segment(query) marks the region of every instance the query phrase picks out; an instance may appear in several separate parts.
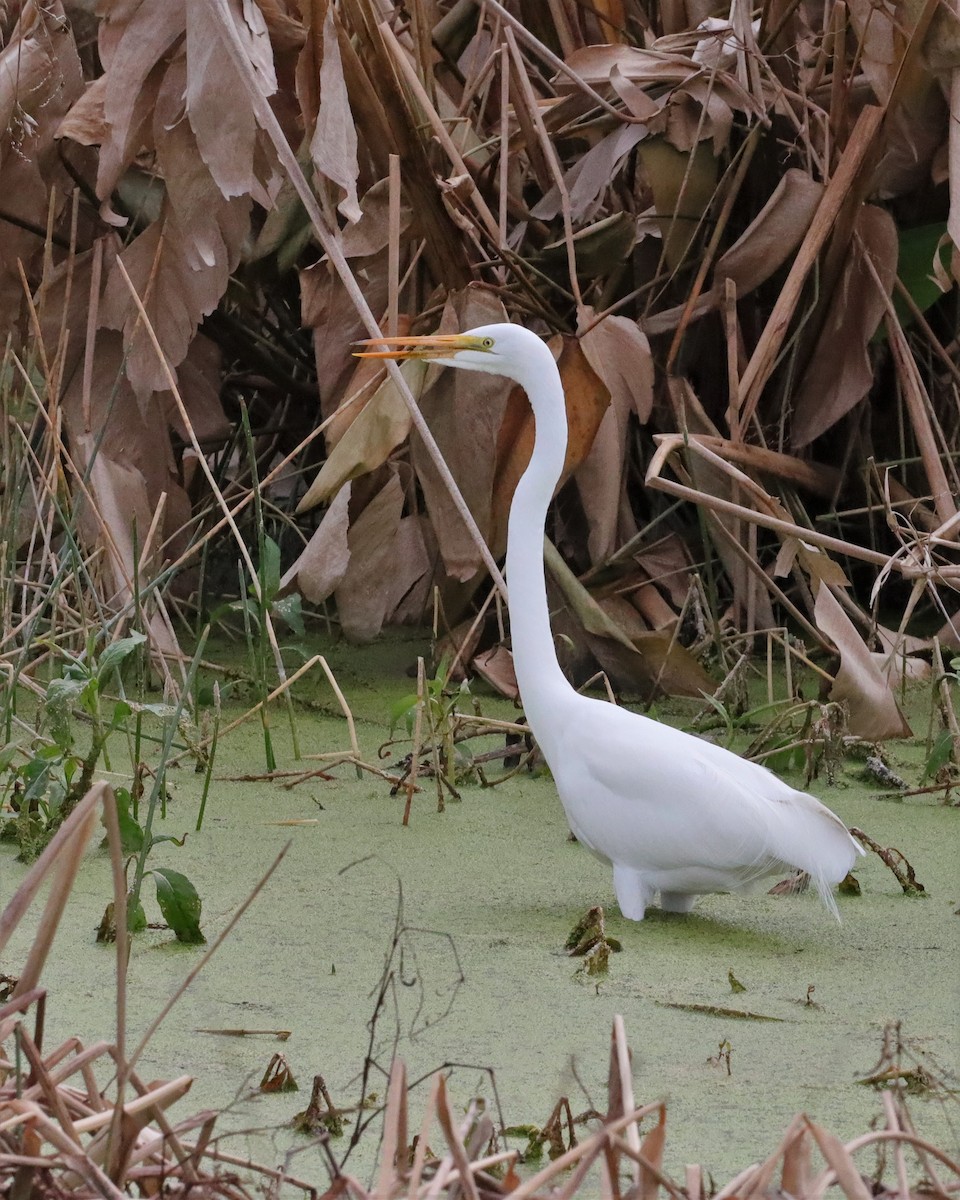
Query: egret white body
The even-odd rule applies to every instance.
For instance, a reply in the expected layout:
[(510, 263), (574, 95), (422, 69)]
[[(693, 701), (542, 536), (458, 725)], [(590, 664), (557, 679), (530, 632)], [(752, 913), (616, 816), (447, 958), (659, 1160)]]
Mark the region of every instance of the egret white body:
[(624, 916), (639, 921), (658, 891), (662, 909), (687, 913), (701, 893), (744, 891), (763, 877), (800, 869), (809, 873), (828, 909), (838, 915), (830, 887), (844, 878), (861, 850), (840, 819), (814, 797), (791, 788), (768, 770), (708, 742), (612, 704), (578, 694), (561, 672), (551, 632), (544, 575), (543, 542), (547, 510), (562, 471), (568, 437), (562, 382), (550, 350), (536, 335), (516, 324), (493, 324), (458, 335), (395, 339), (398, 348), (371, 353), (371, 357), (428, 358), (444, 365), (504, 375), (524, 387), (535, 414), (536, 438), (529, 465), (520, 480), (510, 509), (506, 563), (513, 656), (522, 703), (531, 729), (550, 768), (570, 826), (580, 842), (612, 865), (616, 898)]

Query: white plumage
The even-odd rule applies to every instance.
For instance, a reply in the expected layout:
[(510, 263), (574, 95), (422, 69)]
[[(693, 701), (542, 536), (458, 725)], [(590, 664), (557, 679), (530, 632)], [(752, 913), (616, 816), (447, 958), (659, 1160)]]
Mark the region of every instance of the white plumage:
[(700, 894), (745, 890), (761, 878), (799, 868), (809, 873), (827, 907), (837, 915), (831, 889), (851, 868), (860, 849), (839, 818), (813, 797), (790, 787), (766, 769), (717, 746), (614, 705), (577, 694), (559, 668), (549, 623), (542, 549), (547, 508), (562, 471), (568, 437), (561, 379), (550, 351), (539, 338), (519, 325), (493, 324), (458, 335), (395, 339), (399, 346), (370, 356), (428, 358), (446, 365), (508, 376), (525, 388), (536, 418), (536, 439), (531, 460), (518, 485), (510, 513), (506, 564), (514, 664), (525, 714), (553, 775), (570, 827), (583, 844), (612, 865), (617, 901), (625, 917), (641, 920), (658, 891), (663, 909), (686, 913)]

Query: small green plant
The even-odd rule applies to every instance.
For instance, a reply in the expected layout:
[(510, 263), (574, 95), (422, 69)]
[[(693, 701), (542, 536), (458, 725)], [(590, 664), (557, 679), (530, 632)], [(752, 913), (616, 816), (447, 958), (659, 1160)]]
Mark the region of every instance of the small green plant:
[[(157, 809), (166, 810), (165, 770), (178, 730), (185, 732), (189, 722), (184, 703), (192, 687), (206, 637), (202, 638), (184, 690), (177, 705), (148, 703), (124, 696), (121, 672), (147, 642), (138, 631), (107, 644), (98, 655), (96, 637), (89, 638), (83, 656), (58, 649), (61, 673), (48, 682), (36, 712), (36, 732), (27, 745), (11, 741), (0, 753), (0, 796), (13, 814), (0, 824), (0, 838), (16, 842), (21, 861), (33, 861), (41, 852), (92, 785), (99, 768), (111, 771), (110, 740), (125, 734), (131, 755), (131, 787), (116, 787), (122, 847), (128, 857), (125, 869), (135, 868), (128, 898), (127, 921), (131, 932), (145, 928), (147, 923), (139, 893), (147, 875), (153, 878), (162, 918), (181, 942), (196, 943), (205, 941), (199, 927), (201, 901), (192, 883), (179, 872), (167, 867), (147, 867), (150, 852), (163, 841), (183, 845), (183, 838), (152, 832)], [(141, 805), (144, 766), (139, 757), (146, 735), (142, 726), (145, 715), (161, 720), (164, 726), (159, 762), (153, 770), (154, 784), (148, 801)], [(117, 936), (113, 903), (109, 904), (97, 940), (111, 940)], [(141, 693), (144, 671), (137, 672)]]
[[(200, 929), (202, 903), (194, 885), (181, 873), (168, 867), (152, 867), (142, 873), (153, 877), (156, 889), (156, 899), (165, 923), (174, 933), (177, 940), (186, 944), (202, 944), (206, 940)], [(147, 856), (155, 846), (167, 842), (182, 846), (186, 836), (180, 838), (167, 834), (156, 835), (140, 824), (133, 813), (134, 801), (128, 788), (116, 788), (115, 792), (122, 849), (126, 857), (126, 870)], [(148, 922), (139, 894), (130, 888), (127, 899), (127, 923), (129, 932), (137, 932), (147, 928)], [(116, 915), (112, 901), (106, 909), (97, 934), (97, 941), (108, 942), (116, 939)]]
[[(32, 861), (40, 852), (91, 785), (100, 759), (110, 769), (108, 742), (138, 706), (122, 698), (109, 698), (104, 695), (105, 686), (113, 680), (129, 657), (146, 641), (142, 633), (133, 633), (106, 646), (98, 658), (95, 654), (95, 640), (89, 639), (85, 656), (80, 657), (60, 649), (64, 661), (61, 675), (49, 681), (39, 709), (37, 736), (21, 765), (15, 764), (23, 749), (17, 742), (5, 747), (0, 762), (0, 770), (6, 777), (5, 791), (14, 816), (0, 828), (0, 836), (17, 842), (22, 861)], [(90, 728), (89, 744), (82, 749), (79, 727), (84, 724)]]
[[(299, 638), (306, 637), (299, 592), (281, 597), (281, 553), (276, 541), (264, 533), (261, 527), (259, 560), (256, 577), (246, 584), (246, 595), (218, 607), (210, 615), (211, 624), (226, 623), (230, 617), (240, 616), (250, 659), (250, 671), (260, 705), (260, 715), (264, 739), (265, 762), (268, 770), (275, 770), (277, 765), (273, 744), (267, 700), (271, 658), (278, 667), (282, 666), (278, 647), (271, 642), (272, 623), (281, 622)], [(288, 707), (292, 740), (296, 759), (300, 757), (296, 726), (292, 710)], [(243, 588), (243, 569), (241, 564), (240, 571), (241, 592)], [(284, 692), (286, 703), (291, 704), (289, 692)]]
[(450, 688), (450, 663), (445, 656), (439, 664), (434, 677), (424, 679), (422, 693), (413, 693), (400, 698), (392, 707), (390, 713), (390, 737), (402, 721), (409, 737), (414, 737), (418, 708), (422, 708), (425, 725), (423, 742), (431, 749), (436, 761), (438, 775), (452, 790), (459, 778), (473, 768), (456, 750), (457, 725), (460, 714), (459, 703), (471, 693), (466, 679), (456, 686)]

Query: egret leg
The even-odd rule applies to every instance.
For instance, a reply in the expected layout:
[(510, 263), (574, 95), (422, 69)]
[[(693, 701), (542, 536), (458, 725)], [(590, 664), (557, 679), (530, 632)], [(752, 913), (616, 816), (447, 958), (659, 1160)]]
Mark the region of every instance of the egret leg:
[(628, 867), (613, 864), (613, 882), (618, 905), (623, 915), (629, 919), (639, 921), (644, 919), (646, 906), (652, 899), (654, 890), (644, 880), (642, 873)]
[(660, 894), (661, 900), (661, 908), (665, 911), (679, 913), (689, 913), (699, 897), (697, 893), (685, 893), (661, 890)]

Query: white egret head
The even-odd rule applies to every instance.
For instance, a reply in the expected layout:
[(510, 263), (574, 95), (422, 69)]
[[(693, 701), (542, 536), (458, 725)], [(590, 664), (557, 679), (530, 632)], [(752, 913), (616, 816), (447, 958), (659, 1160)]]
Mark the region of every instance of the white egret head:
[(475, 328), (460, 334), (438, 334), (422, 336), (386, 337), (365, 340), (359, 343), (364, 349), (355, 352), (357, 357), (379, 359), (413, 359), (428, 360), (441, 365), (505, 376), (527, 388), (542, 363), (544, 355), (552, 359), (549, 350), (539, 337), (519, 325), (499, 323)]

